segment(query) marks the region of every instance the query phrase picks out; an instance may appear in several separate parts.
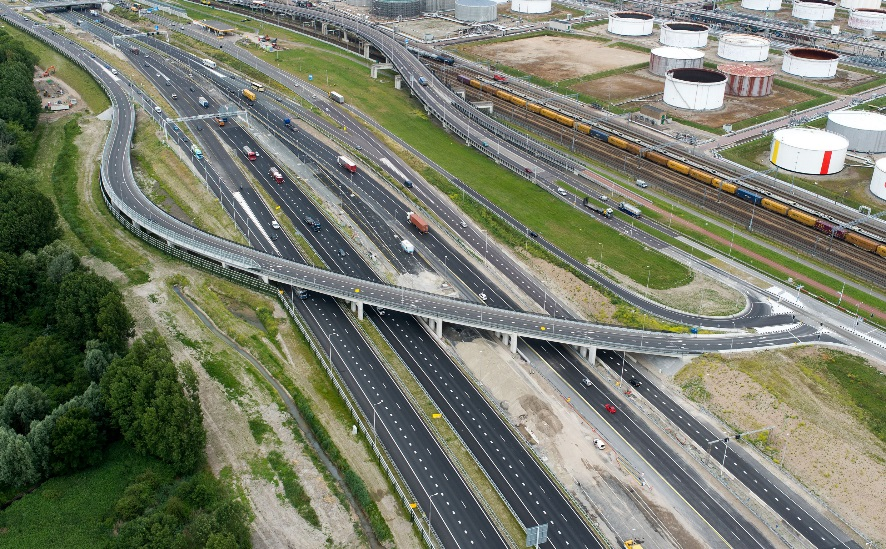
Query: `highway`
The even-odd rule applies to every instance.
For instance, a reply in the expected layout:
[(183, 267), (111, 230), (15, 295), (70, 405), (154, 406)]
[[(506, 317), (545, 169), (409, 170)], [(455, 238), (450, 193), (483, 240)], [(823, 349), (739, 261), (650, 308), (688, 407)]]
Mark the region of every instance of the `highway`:
[[(356, 269), (352, 267), (351, 270), (351, 274), (356, 276), (360, 276), (359, 275), (356, 271)], [(257, 168), (255, 169), (258, 170), (258, 176), (261, 180), (262, 172), (262, 171)], [(409, 351), (411, 347), (407, 346), (403, 347), (404, 352)], [(392, 331), (391, 332), (392, 337), (393, 336), (397, 336), (396, 332)], [(441, 356), (438, 360), (442, 360), (445, 362)], [(392, 317), (388, 317), (391, 319), (395, 318), (394, 316), (390, 316)], [(451, 417), (450, 414), (447, 414), (447, 417)], [(161, 85), (160, 89), (162, 90), (163, 86)], [(232, 146), (234, 145), (233, 141), (231, 144)], [(233, 147), (236, 151), (237, 147)], [(453, 409), (453, 413), (457, 412)], [(159, 80), (158, 82), (154, 82), (159, 84)], [(299, 217), (294, 218), (297, 220), (298, 218)], [(402, 334), (402, 329), (401, 331), (401, 336)], [(421, 331), (420, 328), (419, 331)], [(445, 401), (445, 399), (442, 400)], [(431, 377), (430, 375), (429, 378)]]
[[(294, 304), (320, 341), (326, 339), (330, 344), (331, 360), (348, 386), (353, 397), (370, 418), (380, 440), (426, 516), (430, 516), (436, 535), (444, 547), (486, 546), (503, 548), (506, 544), (458, 471), (440, 447), (426, 422), (412, 407), (371, 347), (352, 324), (352, 317), (341, 309), (334, 299), (315, 294), (307, 300), (294, 299)], [(73, 58), (93, 67), (92, 74), (104, 84), (117, 110), (103, 163), (103, 183), (129, 195), (133, 204), (143, 211), (165, 219), (165, 214), (143, 197), (132, 176), (128, 159), (130, 138), (134, 125), (134, 114), (121, 79), (104, 70), (95, 70), (96, 61), (91, 61), (86, 53), (43, 27), (27, 29)], [(189, 85), (168, 65), (165, 74), (175, 81), (175, 85), (157, 87), (172, 104), (180, 105), (185, 114), (192, 114), (197, 108), (194, 101), (174, 101), (170, 97), (174, 90), (184, 98)], [(158, 83), (163, 80), (152, 69), (144, 74)], [(92, 26), (97, 35), (108, 39), (107, 31), (98, 26)], [(145, 68), (143, 57), (137, 57), (135, 66)], [(217, 148), (207, 140), (205, 145), (209, 151)], [(9, 20), (16, 17), (3, 10), (3, 15)], [(431, 510), (431, 497), (437, 514)], [(445, 490), (439, 489), (445, 482)]]

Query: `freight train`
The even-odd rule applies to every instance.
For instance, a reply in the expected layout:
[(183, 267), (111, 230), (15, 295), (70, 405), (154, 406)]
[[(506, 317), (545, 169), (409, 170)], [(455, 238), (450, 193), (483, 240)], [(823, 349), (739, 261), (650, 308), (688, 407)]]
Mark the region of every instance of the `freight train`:
[(779, 201), (752, 191), (728, 180), (655, 151), (649, 150), (634, 142), (600, 129), (592, 127), (591, 123), (578, 120), (554, 110), (532, 102), (522, 97), (485, 82), (460, 75), (456, 78), (461, 83), (481, 90), (513, 104), (616, 147), (689, 177), (703, 184), (733, 195), (754, 205), (759, 206), (823, 233), (845, 241), (859, 248), (886, 258), (886, 245), (863, 235), (845, 229), (831, 222), (785, 204)]

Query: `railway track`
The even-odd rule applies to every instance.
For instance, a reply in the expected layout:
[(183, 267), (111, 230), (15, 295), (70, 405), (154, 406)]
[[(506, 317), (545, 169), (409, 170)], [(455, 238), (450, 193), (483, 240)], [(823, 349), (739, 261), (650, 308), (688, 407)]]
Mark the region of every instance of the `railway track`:
[[(465, 88), (471, 100), (492, 100), (498, 118), (504, 118), (506, 122), (529, 129), (574, 152), (658, 185), (665, 191), (688, 202), (701, 206), (728, 220), (809, 256), (828, 263), (862, 280), (879, 285), (886, 285), (886, 277), (881, 264), (883, 258), (855, 247), (848, 243), (815, 231), (799, 230), (796, 222), (761, 207), (755, 206), (733, 195), (702, 184), (662, 166), (645, 160), (627, 151), (619, 149), (579, 132), (568, 132), (565, 137), (562, 126), (551, 120), (535, 115), (508, 102), (471, 88)], [(605, 194), (605, 191), (593, 192), (589, 184), (581, 190), (591, 195)], [(458, 84), (452, 76), (447, 83), (453, 85)]]
[[(562, 113), (574, 119), (593, 120), (595, 127), (633, 142), (646, 149), (661, 147), (660, 143), (651, 142), (648, 135), (633, 130), (625, 124), (614, 124), (600, 117), (602, 111), (595, 111), (591, 107), (575, 109), (574, 107), (564, 108), (560, 104), (554, 105), (549, 94), (544, 94), (530, 86), (517, 87), (510, 83), (490, 81), (485, 73), (469, 66), (457, 65), (455, 69), (451, 69), (441, 72), (446, 78), (453, 71), (481, 80), (504, 90)], [(742, 181), (741, 186), (756, 193), (773, 198), (790, 206), (839, 225), (854, 222), (858, 217), (842, 209), (835, 208), (831, 200), (810, 193), (802, 192), (791, 194), (786, 193), (784, 187), (785, 183), (774, 182), (763, 176)], [(725, 180), (735, 180), (747, 176), (747, 172), (740, 172), (722, 163), (712, 159), (699, 157), (685, 150), (666, 154), (690, 166), (701, 169), (718, 176)], [(853, 227), (854, 231), (880, 242), (886, 242), (886, 226), (880, 221), (865, 221)], [(573, 131), (561, 125), (555, 125), (561, 134), (558, 139), (571, 138)], [(487, 93), (484, 98), (493, 97)]]

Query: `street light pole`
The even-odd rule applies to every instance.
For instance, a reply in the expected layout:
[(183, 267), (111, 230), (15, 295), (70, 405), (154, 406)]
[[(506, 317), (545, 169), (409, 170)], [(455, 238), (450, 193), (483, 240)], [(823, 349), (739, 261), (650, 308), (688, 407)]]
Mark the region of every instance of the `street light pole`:
[(442, 491), (437, 493), (429, 495), (429, 505), (428, 520), (428, 524), (429, 530), (432, 529), (431, 522), (433, 507), (433, 502), (432, 498), (439, 495), (442, 495)]

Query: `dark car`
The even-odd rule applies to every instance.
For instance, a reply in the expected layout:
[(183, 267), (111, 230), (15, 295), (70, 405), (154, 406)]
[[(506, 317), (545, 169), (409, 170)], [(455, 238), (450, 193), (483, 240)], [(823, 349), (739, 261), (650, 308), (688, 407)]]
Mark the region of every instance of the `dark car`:
[(532, 238), (536, 238), (540, 235), (534, 231), (530, 230), (529, 232), (529, 236), (534, 237)]
[(628, 380), (629, 384), (634, 387), (639, 387), (643, 384), (642, 383), (641, 381), (633, 377)]
[(344, 257), (348, 254), (347, 253), (343, 248), (339, 248), (336, 253), (337, 253), (339, 257)]

